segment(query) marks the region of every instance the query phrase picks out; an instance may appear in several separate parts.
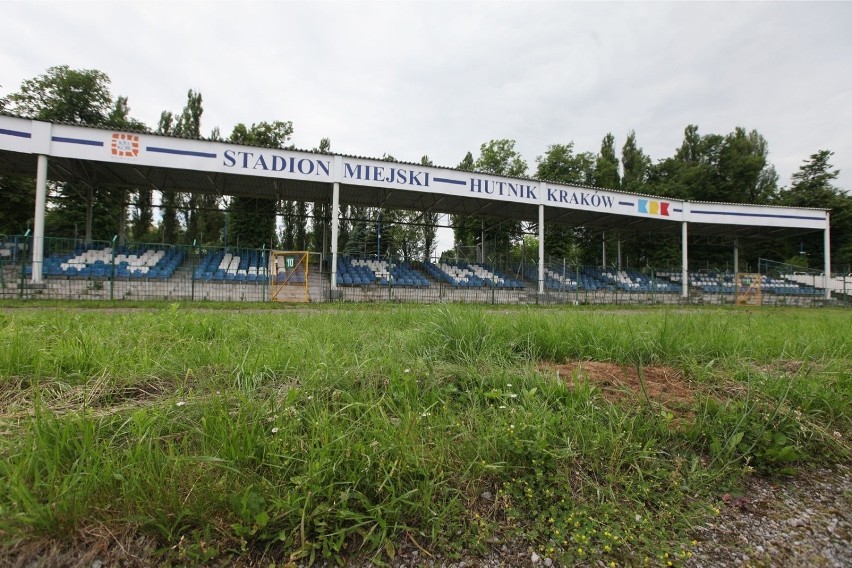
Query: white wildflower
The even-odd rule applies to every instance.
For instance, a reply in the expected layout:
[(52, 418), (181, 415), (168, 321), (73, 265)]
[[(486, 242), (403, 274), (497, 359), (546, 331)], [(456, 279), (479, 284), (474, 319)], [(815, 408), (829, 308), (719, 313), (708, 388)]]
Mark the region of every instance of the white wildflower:
[(176, 406), (181, 407), (186, 405), (186, 402), (184, 401), (178, 401), (177, 403), (176, 401)]

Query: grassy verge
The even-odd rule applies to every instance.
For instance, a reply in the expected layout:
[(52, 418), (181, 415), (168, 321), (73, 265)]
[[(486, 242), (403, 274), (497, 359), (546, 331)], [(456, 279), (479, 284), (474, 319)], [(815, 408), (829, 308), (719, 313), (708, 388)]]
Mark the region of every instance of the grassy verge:
[[(470, 555), (507, 542), (565, 563), (676, 565), (688, 557), (693, 527), (717, 513), (721, 494), (735, 491), (747, 474), (780, 475), (804, 464), (849, 462), (852, 431), (852, 346), (847, 312), (830, 310), (634, 310), (488, 309), (464, 306), (337, 306), (335, 310), (206, 311), (173, 304), (145, 310), (115, 311), (44, 308), (0, 311), (0, 545), (9, 553), (45, 538), (73, 542), (90, 525), (106, 526), (111, 534), (142, 534), (158, 544), (151, 561), (200, 564), (249, 553), (284, 560), (345, 559), (360, 556), (387, 562), (404, 542), (447, 556)], [(577, 360), (601, 361), (639, 373), (641, 389), (616, 401), (589, 375), (557, 376), (552, 365)], [(652, 397), (642, 381), (645, 370), (661, 366), (671, 369), (692, 394), (678, 409)]]

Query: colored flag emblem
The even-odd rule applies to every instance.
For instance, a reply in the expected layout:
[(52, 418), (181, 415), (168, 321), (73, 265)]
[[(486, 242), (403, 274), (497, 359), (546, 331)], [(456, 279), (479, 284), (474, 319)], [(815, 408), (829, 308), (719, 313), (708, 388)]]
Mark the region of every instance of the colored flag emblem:
[(112, 136), (111, 152), (113, 156), (132, 158), (137, 157), (139, 152), (139, 136), (137, 135), (121, 133), (113, 133)]
[(661, 201), (642, 199), (638, 199), (638, 211), (641, 213), (653, 215), (669, 216), (669, 209), (670, 203)]

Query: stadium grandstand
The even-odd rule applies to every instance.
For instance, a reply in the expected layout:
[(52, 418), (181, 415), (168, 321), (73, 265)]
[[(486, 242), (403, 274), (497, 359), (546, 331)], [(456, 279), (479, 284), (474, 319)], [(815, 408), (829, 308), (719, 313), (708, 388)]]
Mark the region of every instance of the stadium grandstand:
[[(56, 123), (0, 114), (0, 175), (31, 176), (37, 181), (32, 231), (24, 235), (0, 236), (0, 297), (19, 297), (263, 301), (290, 297), (307, 300), (529, 303), (734, 303), (741, 286), (737, 243), (822, 232), (824, 243), (823, 270), (808, 271), (767, 261), (758, 265), (760, 287), (764, 304), (812, 304), (836, 299), (849, 301), (852, 277), (830, 273), (830, 212), (818, 209), (682, 201), (601, 189), (341, 155), (243, 146), (227, 142), (190, 139)], [(278, 265), (272, 246), (258, 249), (128, 242), (125, 235), (118, 235), (110, 242), (89, 242), (44, 235), (47, 183), (93, 178), (120, 188), (144, 187), (187, 192), (323, 203), (331, 210), (331, 236), (321, 252), (288, 252), (305, 257), (292, 265)], [(518, 260), (491, 258), (482, 248), (471, 255), (449, 254), (427, 259), (389, 258), (378, 254), (342, 255), (337, 246), (341, 205), (412, 210), (466, 217), (521, 221), (537, 229), (538, 258)], [(597, 266), (580, 266), (562, 259), (545, 258), (545, 225), (563, 225), (619, 234), (619, 239), (652, 234), (680, 237), (682, 262), (670, 268), (634, 267), (622, 262), (621, 255)], [(690, 269), (688, 244), (690, 235), (724, 240), (732, 243), (730, 265), (721, 269)], [(117, 142), (132, 140), (131, 151), (117, 151)]]

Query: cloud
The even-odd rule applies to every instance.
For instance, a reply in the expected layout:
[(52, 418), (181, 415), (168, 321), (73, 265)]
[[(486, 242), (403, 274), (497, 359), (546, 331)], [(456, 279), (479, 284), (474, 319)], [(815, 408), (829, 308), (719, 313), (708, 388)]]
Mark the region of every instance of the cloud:
[(687, 124), (697, 124), (701, 132), (725, 134), (740, 126), (757, 130), (768, 139), (772, 158), (784, 184), (807, 156), (822, 148), (833, 149), (844, 187), (852, 177), (852, 141), (843, 126), (852, 123), (852, 74), (847, 70), (852, 51), (847, 27), (852, 18), (852, 3), (708, 3), (400, 2), (34, 3), (4, 4), (5, 30), (0, 42), (3, 93), (17, 90), (20, 82), (59, 64), (103, 70), (112, 78), (113, 93), (129, 96), (133, 115), (154, 127), (162, 110), (181, 111), (189, 88), (201, 92), (204, 100), (203, 132), (218, 126), (226, 135), (235, 124), (292, 119), (296, 146), (310, 149), (329, 136), (334, 151), (415, 161), (427, 153), (436, 164), (451, 166), (492, 138), (512, 138), (532, 169), (549, 144), (575, 142), (576, 151), (598, 151), (602, 137), (612, 131), (620, 147), (630, 130), (636, 130), (639, 144), (655, 161), (673, 154)]

